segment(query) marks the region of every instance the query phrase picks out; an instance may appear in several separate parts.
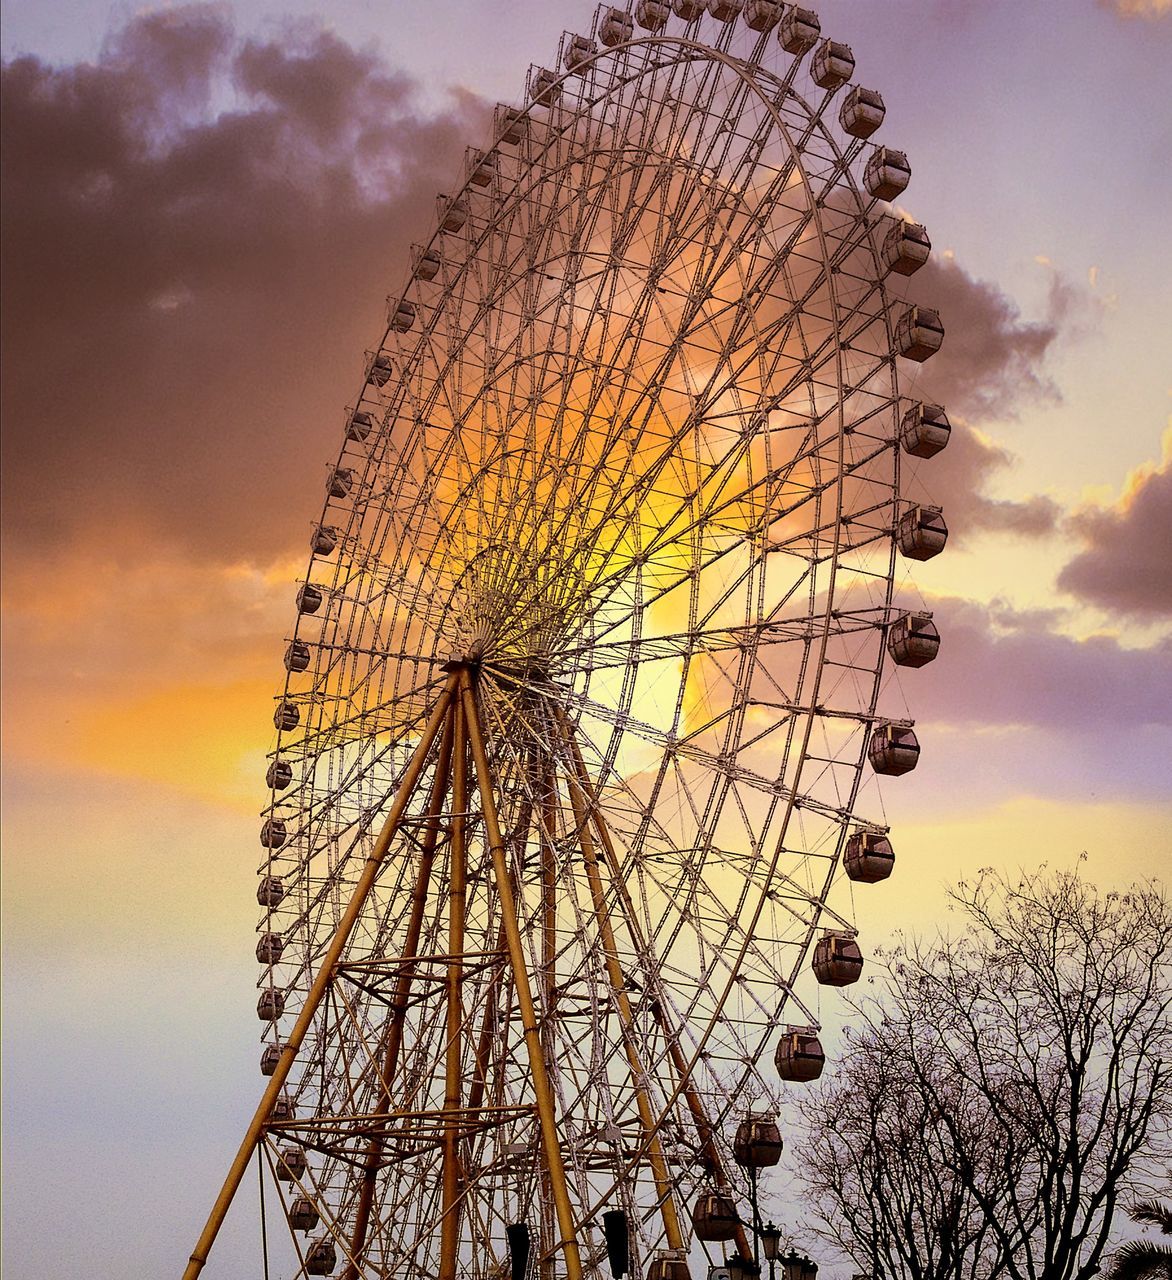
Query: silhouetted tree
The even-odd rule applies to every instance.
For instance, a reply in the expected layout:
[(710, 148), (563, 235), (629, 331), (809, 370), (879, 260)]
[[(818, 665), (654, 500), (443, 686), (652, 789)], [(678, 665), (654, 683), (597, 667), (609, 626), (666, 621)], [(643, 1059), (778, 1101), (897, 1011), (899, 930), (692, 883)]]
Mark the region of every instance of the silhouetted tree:
[(1144, 1169), (1165, 1149), (1172, 1112), (1172, 915), (1163, 894), (1150, 885), (1122, 894), (1101, 894), (1075, 873), (1025, 875), (1017, 884), (988, 871), (951, 894), (966, 920), (960, 937), (904, 944), (889, 955), (886, 993), (860, 1004), (843, 1059), (805, 1106), (811, 1192), (826, 1235), (872, 1276), (926, 1280), (1087, 1280), (1099, 1270), (1120, 1198), (1134, 1192)]

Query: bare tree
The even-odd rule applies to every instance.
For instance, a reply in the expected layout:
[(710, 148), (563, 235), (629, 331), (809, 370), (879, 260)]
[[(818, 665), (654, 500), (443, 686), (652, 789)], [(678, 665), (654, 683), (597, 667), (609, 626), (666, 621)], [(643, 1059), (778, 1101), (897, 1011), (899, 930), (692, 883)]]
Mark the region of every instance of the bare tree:
[(1153, 886), (1136, 887), (1126, 894), (1101, 894), (1078, 875), (1038, 873), (1014, 883), (989, 871), (951, 894), (966, 919), (960, 937), (900, 946), (890, 955), (885, 995), (859, 1005), (843, 1062), (805, 1107), (811, 1191), (827, 1235), (873, 1275), (928, 1280), (1089, 1280), (1100, 1268), (1121, 1197), (1132, 1194), (1165, 1148), (1172, 1114), (1172, 918), (1166, 898)]

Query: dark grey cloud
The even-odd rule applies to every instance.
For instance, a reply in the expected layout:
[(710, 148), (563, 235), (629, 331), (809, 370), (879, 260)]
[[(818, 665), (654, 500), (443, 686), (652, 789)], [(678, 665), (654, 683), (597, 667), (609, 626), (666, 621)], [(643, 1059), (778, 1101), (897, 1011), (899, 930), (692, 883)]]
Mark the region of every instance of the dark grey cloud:
[(1075, 514), (1067, 525), (1083, 542), (1085, 548), (1061, 570), (1058, 580), (1059, 588), (1097, 606), (1145, 620), (1172, 615), (1172, 456), (1160, 467), (1135, 480), (1124, 502), (1116, 508), (1094, 508)]
[[(434, 194), (458, 174), (464, 147), (487, 134), (487, 104), (464, 97), (437, 114), (425, 110), (412, 78), (325, 32), (301, 28), (269, 41), (241, 39), (218, 6), (188, 5), (136, 17), (110, 38), (96, 63), (56, 68), (25, 56), (3, 67), (3, 143), (7, 170), (3, 232), (5, 491), (11, 554), (52, 553), (72, 543), (103, 543), (119, 555), (145, 540), (228, 559), (273, 553), (300, 539), (319, 499), (324, 465), (337, 446), (341, 406), (357, 390), (363, 350), (380, 330), (382, 300), (404, 277), (408, 244), (432, 227)], [(958, 427), (952, 448), (923, 472), (960, 538), (979, 529), (1039, 535), (1054, 526), (1055, 509), (1044, 497), (1006, 502), (988, 497), (987, 486), (1013, 462), (1008, 453), (964, 424), (1011, 416), (1032, 397), (1055, 395), (1043, 362), (1064, 321), (1059, 300), (1045, 323), (1026, 322), (1003, 292), (940, 260), (915, 277), (916, 296), (942, 309), (949, 335), (943, 351), (925, 367), (916, 393), (944, 402)]]
[(1172, 638), (1148, 648), (1126, 648), (1109, 635), (1077, 640), (1055, 630), (1062, 614), (1052, 610), (1017, 611), (1000, 601), (990, 605), (950, 598), (932, 602), (943, 643), (937, 661), (902, 678), (917, 717), (926, 724), (981, 727), (1026, 727), (1094, 735), (1104, 747), (1119, 733), (1147, 726), (1172, 726)]
[(5, 419), (5, 503), (12, 555), (104, 540), (114, 552), (146, 539), (230, 558), (279, 550), (300, 536), (319, 498), (324, 463), (336, 447), (342, 406), (359, 384), (363, 350), (381, 331), (382, 298), (405, 278), (408, 243), (430, 231), (436, 190), (449, 189), (466, 145), (487, 133), (487, 105), (466, 96), (436, 114), (424, 110), (413, 79), (322, 31), (301, 29), (267, 42), (240, 39), (219, 7), (196, 5), (136, 17), (108, 41), (98, 62), (57, 68), (25, 56), (3, 66)]
[(1049, 313), (1045, 321), (1024, 321), (1016, 304), (993, 283), (974, 278), (953, 260), (936, 255), (913, 279), (914, 300), (939, 310), (947, 332), (943, 348), (925, 366), (918, 380), (919, 393), (943, 403), (952, 414), (975, 423), (1012, 417), (1030, 401), (1057, 399), (1057, 389), (1045, 372), (1044, 362), (1072, 309), (1073, 294), (1057, 277), (1051, 293)]

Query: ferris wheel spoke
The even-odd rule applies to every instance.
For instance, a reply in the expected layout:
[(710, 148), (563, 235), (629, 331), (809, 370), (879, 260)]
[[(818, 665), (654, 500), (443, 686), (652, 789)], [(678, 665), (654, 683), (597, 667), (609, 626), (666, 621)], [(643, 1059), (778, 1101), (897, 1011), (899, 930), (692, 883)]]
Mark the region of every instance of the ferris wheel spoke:
[[(621, 875), (619, 857), (611, 838), (609, 825), (603, 815), (592, 786), (589, 782), (580, 753), (575, 752), (574, 767), (591, 800), (591, 819), (596, 825), (614, 875)], [(795, 890), (800, 901), (806, 902), (816, 913), (822, 906), (820, 901), (801, 889), (797, 882), (783, 872), (778, 872), (780, 880), (792, 897)], [(661, 879), (657, 881), (664, 901), (672, 901), (677, 895), (675, 884)], [(707, 886), (698, 873), (691, 877), (690, 895), (709, 892)], [(727, 921), (734, 919), (724, 908), (723, 899), (717, 893), (713, 898), (712, 910)], [(741, 871), (747, 883), (754, 875), (755, 858), (741, 862)], [(633, 924), (634, 918), (628, 899), (620, 892), (627, 904), (628, 926), (632, 928), (632, 937), (637, 939), (642, 931)], [(655, 877), (654, 858), (651, 863), (642, 865), (641, 872)], [(652, 972), (655, 966), (645, 953), (643, 960), (648, 972)], [(756, 957), (763, 971), (769, 967), (764, 954)], [(804, 916), (799, 916), (803, 923), (809, 923), (810, 915), (808, 910)], [(666, 846), (673, 847), (666, 832), (662, 832)], [(653, 914), (645, 908), (648, 918)], [(728, 857), (734, 856), (727, 853), (721, 856)], [(639, 843), (645, 843), (645, 836)], [(787, 908), (792, 914), (792, 907)]]
[[(614, 666), (627, 667), (632, 661), (640, 664), (676, 660), (682, 657), (738, 651), (789, 643), (805, 643), (822, 634), (824, 627), (821, 620), (813, 623), (805, 613), (786, 618), (765, 618), (751, 623), (720, 627), (700, 627), (694, 631), (663, 633), (609, 641), (594, 640), (560, 651), (558, 657), (567, 664), (589, 657), (591, 670), (604, 670)], [(842, 636), (860, 632), (871, 632), (886, 621), (886, 610), (873, 608), (849, 613), (841, 612), (829, 620), (831, 633)]]
[[(815, 456), (820, 448), (820, 444), (815, 437), (814, 447), (807, 452), (799, 454), (788, 461), (785, 467), (764, 476), (744, 494), (738, 496), (734, 499), (726, 499), (722, 510), (726, 510), (732, 506), (734, 502), (743, 504), (746, 498), (756, 490), (767, 490), (785, 481), (785, 477), (793, 471), (804, 458)], [(861, 468), (875, 456), (883, 452), (884, 446), (877, 449), (870, 457), (858, 459), (851, 466), (852, 470)], [(681, 532), (686, 532), (702, 523), (698, 520)], [(607, 584), (604, 578), (600, 594), (605, 594)], [(660, 543), (666, 545), (666, 535), (660, 534)], [(654, 552), (650, 550), (644, 555), (649, 559)], [(679, 534), (672, 534), (678, 538)], [(666, 527), (671, 527), (669, 522)]]
[(800, 971), (820, 928), (850, 932), (850, 915), (830, 897), (851, 828), (874, 829), (855, 811), (893, 607), (894, 524), (900, 501), (898, 354), (881, 213), (857, 183), (864, 141), (832, 133), (833, 90), (801, 88), (802, 60), (779, 56), (773, 33), (706, 19), (595, 50), (577, 72), (536, 82), (519, 124), (500, 114), (496, 139), (439, 213), (445, 229), (423, 245), (355, 406), (375, 421), (349, 430), (335, 470), (306, 580), (325, 606), (305, 614), (283, 700), (275, 761), (262, 867), (267, 987), (304, 1003), (445, 676), (457, 671), (464, 689), (445, 723), (477, 725), (478, 749), (431, 752), (285, 1089), (305, 1114), (272, 1131), (311, 1155), (298, 1189), (317, 1203), (347, 1280), (390, 1272), (494, 1280), (511, 1264), (505, 1228), (527, 1223), (541, 1280), (606, 1259), (594, 1222), (607, 1207), (627, 1212), (636, 1272), (690, 1237), (683, 1205), (702, 1184), (735, 1194), (729, 1130), (746, 1101), (777, 1097), (764, 1065), (782, 1016), (818, 1021)]

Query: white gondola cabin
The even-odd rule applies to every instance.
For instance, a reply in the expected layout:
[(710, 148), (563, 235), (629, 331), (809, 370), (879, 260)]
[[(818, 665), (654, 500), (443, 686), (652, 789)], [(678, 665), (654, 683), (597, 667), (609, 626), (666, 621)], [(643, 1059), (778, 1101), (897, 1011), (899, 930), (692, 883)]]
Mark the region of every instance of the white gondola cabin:
[(285, 994), (272, 986), (261, 991), (257, 1004), (257, 1016), (261, 1021), (275, 1022), (283, 1015), (285, 1007)]
[(440, 227), (443, 232), (450, 233), (457, 233), (464, 227), (468, 216), (468, 206), (466, 202), (458, 197), (449, 198), (440, 196), (441, 206)]
[(746, 24), (750, 29), (761, 32), (773, 29), (781, 19), (785, 6), (782, 0), (745, 0), (744, 17)]
[(653, 32), (661, 30), (666, 24), (671, 14), (671, 9), (668, 0), (638, 0), (635, 9), (635, 18), (640, 27)]
[(327, 491), (330, 497), (337, 499), (342, 499), (348, 496), (352, 490), (354, 479), (354, 472), (351, 468), (333, 467), (330, 472), (327, 481)]
[(872, 154), (864, 168), (864, 186), (872, 197), (886, 201), (892, 201), (905, 190), (910, 180), (911, 168), (905, 153), (888, 147), (878, 147)]
[(864, 963), (861, 951), (853, 935), (834, 931), (827, 931), (815, 946), (812, 963), (813, 973), (820, 984), (840, 987), (853, 984), (861, 975)]
[(686, 1254), (683, 1250), (664, 1250), (651, 1261), (647, 1274), (648, 1280), (691, 1280)]
[(346, 438), (353, 442), (361, 442), (366, 440), (372, 430), (373, 422), (371, 415), (365, 411), (355, 411), (348, 416), (346, 430)]
[(314, 528), (310, 543), (312, 552), (316, 555), (323, 556), (328, 556), (336, 549), (339, 537), (337, 528), (333, 526), (327, 526), (319, 524)]
[(274, 713), (274, 724), (277, 729), (285, 731), (293, 729), (298, 725), (300, 718), (300, 710), (297, 704), (288, 699), (281, 699), (276, 706)]
[(899, 220), (889, 230), (884, 240), (882, 252), (884, 266), (888, 272), (904, 276), (911, 276), (928, 262), (931, 252), (931, 242), (925, 227), (921, 224)]
[(405, 333), (413, 327), (416, 317), (416, 308), (414, 304), (408, 301), (400, 300), (389, 313), (389, 326), (395, 333)]
[(260, 1069), (262, 1076), (271, 1077), (275, 1074), (278, 1065), (283, 1054), (283, 1049), (280, 1045), (270, 1044), (264, 1047), (260, 1060)]
[(269, 818), (263, 823), (260, 833), (260, 842), (263, 847), (274, 849), (282, 847), (288, 839), (288, 833), (286, 823), (280, 818)]
[(930, 458), (943, 450), (949, 443), (951, 432), (951, 424), (942, 406), (921, 402), (913, 405), (906, 411), (902, 420), (900, 434), (901, 444), (905, 452), (917, 458)]
[(577, 34), (571, 36), (565, 46), (563, 57), (563, 64), (567, 72), (574, 73), (587, 63), (597, 52), (597, 44), (592, 38)]
[(477, 187), (484, 188), (490, 186), (497, 170), (495, 153), (473, 150), (469, 158), (468, 171), (469, 181)]
[(900, 554), (907, 558), (923, 562), (932, 558), (944, 551), (948, 536), (948, 529), (940, 507), (932, 505), (911, 506), (902, 514), (897, 525), (897, 543)]
[(818, 46), (811, 63), (811, 76), (816, 84), (829, 91), (835, 90), (850, 80), (855, 68), (855, 60), (851, 48), (845, 44), (827, 39)]
[(380, 387), (385, 386), (393, 374), (392, 362), (388, 356), (380, 353), (375, 355), (372, 359), (367, 374), (367, 380), (370, 384)]
[(783, 1140), (775, 1119), (768, 1115), (750, 1115), (739, 1124), (734, 1137), (733, 1152), (735, 1161), (743, 1168), (759, 1169), (773, 1166), (779, 1163), (783, 1149)]
[(280, 905), (284, 898), (286, 893), (283, 881), (280, 877), (272, 876), (264, 876), (258, 884), (257, 897), (259, 905), (271, 909)]
[(555, 73), (545, 68), (536, 68), (531, 77), (529, 92), (530, 102), (546, 106), (556, 105), (561, 99), (562, 89), (559, 79)]
[(693, 21), (703, 15), (706, 11), (705, 0), (672, 0), (672, 9), (676, 16), (685, 21)]
[(896, 619), (888, 630), (887, 649), (896, 665), (915, 668), (922, 667), (935, 660), (939, 652), (941, 641), (939, 632), (932, 620), (931, 614), (909, 612)]
[(599, 24), (598, 31), (599, 39), (605, 47), (614, 47), (632, 39), (634, 34), (634, 24), (631, 16), (622, 10), (612, 7), (606, 13)]
[(307, 1167), (307, 1159), (304, 1150), (300, 1147), (290, 1145), (283, 1147), (279, 1150), (276, 1165), (276, 1176), (279, 1181), (291, 1183), (304, 1177)]
[(815, 12), (795, 5), (787, 7), (778, 27), (778, 40), (784, 50), (794, 55), (801, 55), (815, 46), (821, 33), (820, 20)]
[(301, 586), (296, 595), (296, 607), (299, 614), (315, 614), (320, 608), (324, 598), (322, 592), (312, 585), (307, 583)]
[(938, 312), (927, 307), (911, 306), (905, 310), (898, 323), (896, 331), (896, 347), (900, 356), (922, 364), (942, 347), (944, 336), (944, 328)]
[(775, 1053), (775, 1066), (780, 1079), (800, 1083), (809, 1083), (821, 1077), (825, 1064), (825, 1054), (818, 1036), (811, 1031), (793, 1027), (788, 1027), (779, 1041)]
[(910, 727), (891, 725), (885, 725), (874, 728), (868, 747), (868, 757), (874, 772), (888, 776), (900, 776), (913, 770), (917, 766), (920, 754), (920, 746), (914, 732)]
[(707, 0), (708, 13), (715, 19), (722, 22), (732, 22), (739, 16), (744, 6), (744, 0)]
[(519, 109), (499, 103), (495, 113), (495, 130), (500, 143), (512, 146), (519, 144), (524, 138), (528, 120)]
[(732, 1240), (735, 1236), (740, 1223), (735, 1203), (729, 1195), (716, 1191), (705, 1191), (700, 1194), (692, 1210), (692, 1219), (696, 1237), (700, 1240), (714, 1242)]
[(843, 101), (839, 114), (839, 121), (844, 131), (850, 136), (861, 139), (869, 138), (881, 125), (885, 116), (885, 105), (881, 94), (875, 90), (854, 86)]
[(291, 784), (293, 776), (293, 770), (289, 762), (275, 758), (269, 765), (266, 771), (266, 785), (273, 790), (283, 790)]
[(871, 831), (856, 831), (848, 838), (844, 852), (843, 861), (847, 876), (852, 882), (867, 883), (877, 883), (888, 878), (893, 873), (895, 854), (889, 839), (882, 833)]
[(307, 1275), (330, 1276), (337, 1266), (337, 1253), (334, 1241), (329, 1237), (321, 1237), (310, 1243), (306, 1251), (304, 1266)]
[(296, 1119), (296, 1105), (293, 1099), (288, 1094), (282, 1093), (276, 1098), (270, 1111), (270, 1121), (276, 1123), (290, 1122)]
[(265, 965), (270, 965), (279, 963), (283, 954), (284, 942), (280, 934), (272, 932), (266, 932), (259, 937), (256, 948), (256, 957), (258, 962)]
[(316, 1208), (310, 1200), (304, 1197), (297, 1197), (292, 1202), (289, 1209), (288, 1219), (291, 1229), (302, 1233), (306, 1233), (315, 1229), (320, 1221), (320, 1216)]
[[(284, 665), (289, 673), (299, 673), (308, 669), (311, 659), (311, 653), (308, 643), (295, 639), (286, 649), (284, 657)], [(291, 724), (284, 726), (277, 726), (292, 728), (297, 724), (299, 717), (299, 712), (295, 704), (289, 703), (296, 714)]]
[(414, 263), (414, 275), (416, 279), (425, 282), (429, 282), (435, 279), (439, 272), (442, 264), (440, 256), (433, 249), (420, 252)]

